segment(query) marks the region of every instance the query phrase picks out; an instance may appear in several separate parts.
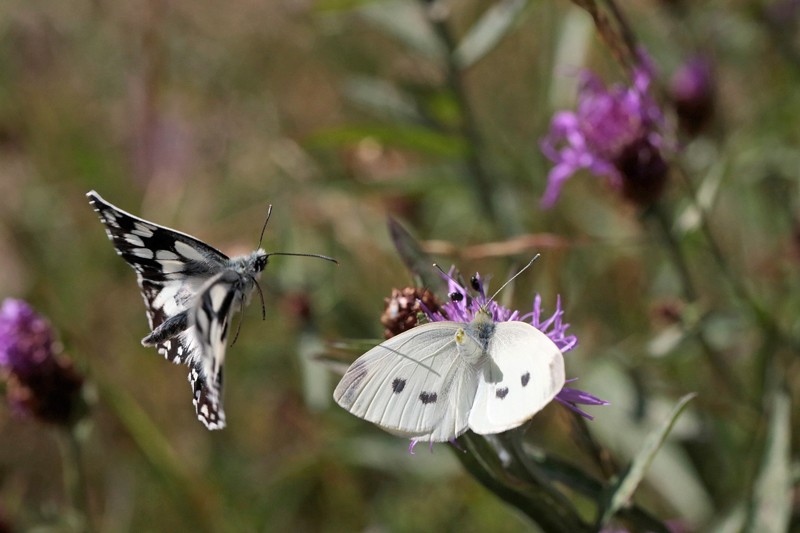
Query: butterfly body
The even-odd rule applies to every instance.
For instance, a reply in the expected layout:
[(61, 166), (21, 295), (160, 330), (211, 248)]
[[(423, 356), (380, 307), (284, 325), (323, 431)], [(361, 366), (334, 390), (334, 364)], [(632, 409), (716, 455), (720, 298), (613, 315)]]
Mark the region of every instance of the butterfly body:
[(495, 322), (486, 310), (480, 309), (470, 322), (437, 321), (418, 326), (393, 337), (365, 353), (351, 365), (334, 392), (335, 401), (353, 414), (376, 424), (389, 432), (414, 439), (440, 442), (452, 440), (469, 429), (480, 434), (498, 433), (521, 425), (553, 399), (563, 386), (565, 379), (562, 353), (547, 336), (529, 324), (522, 322)]
[(268, 261), (268, 254), (261, 248), (249, 254), (230, 258), (214, 248), (188, 235), (145, 220), (128, 213), (105, 201), (95, 191), (86, 194), (91, 204), (98, 213), (117, 252), (135, 270), (144, 300), (151, 332), (141, 340), (145, 346), (153, 346), (170, 361), (190, 366), (189, 378), (193, 391), (193, 400), (199, 419), (210, 429), (220, 429), (225, 426), (225, 415), (222, 406), (222, 372), (230, 323), (234, 312), (248, 302)]

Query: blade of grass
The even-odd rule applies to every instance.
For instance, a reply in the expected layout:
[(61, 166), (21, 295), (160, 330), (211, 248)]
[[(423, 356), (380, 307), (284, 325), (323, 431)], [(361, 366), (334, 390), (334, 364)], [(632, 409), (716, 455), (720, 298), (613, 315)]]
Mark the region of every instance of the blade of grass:
[(528, 0), (506, 0), (495, 4), (486, 11), (482, 16), (471, 28), (459, 44), (454, 53), (456, 62), (461, 69), (466, 69), (479, 61), (499, 44), (518, 20), (518, 16), (529, 3)]
[(199, 477), (193, 475), (184, 467), (173, 448), (149, 417), (124, 390), (104, 384), (98, 379), (98, 387), (101, 398), (109, 407), (150, 465), (184, 515), (197, 531), (221, 531), (211, 511), (212, 503), (207, 495), (214, 493)]
[(646, 472), (671, 430), (676, 421), (687, 405), (697, 394), (693, 393), (684, 396), (680, 399), (663, 425), (649, 434), (643, 446), (628, 468), (611, 488), (604, 507), (600, 509), (597, 530), (602, 529), (620, 509), (627, 505), (644, 476)]
[(780, 533), (788, 530), (792, 511), (792, 474), (790, 450), (791, 432), (791, 401), (787, 392), (780, 389), (773, 393), (768, 432), (760, 470), (754, 485), (745, 531), (772, 533)]

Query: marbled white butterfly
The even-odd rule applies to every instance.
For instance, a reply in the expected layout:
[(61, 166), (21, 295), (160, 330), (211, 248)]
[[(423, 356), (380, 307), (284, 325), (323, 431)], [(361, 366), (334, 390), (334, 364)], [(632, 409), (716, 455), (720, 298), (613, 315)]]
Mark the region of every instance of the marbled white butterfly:
[[(270, 255), (292, 255), (316, 257), (335, 262), (332, 258), (315, 254), (267, 253), (260, 248), (247, 255), (230, 258), (214, 248), (189, 235), (150, 222), (130, 214), (106, 202), (94, 190), (86, 194), (91, 204), (98, 213), (117, 252), (135, 270), (145, 303), (151, 332), (141, 340), (144, 346), (155, 346), (170, 362), (188, 364), (194, 404), (199, 420), (212, 430), (225, 427), (225, 414), (222, 406), (223, 366), (231, 318), (236, 308), (243, 308), (256, 288), (262, 294), (257, 280), (266, 266)], [(265, 310), (262, 296), (262, 315)]]

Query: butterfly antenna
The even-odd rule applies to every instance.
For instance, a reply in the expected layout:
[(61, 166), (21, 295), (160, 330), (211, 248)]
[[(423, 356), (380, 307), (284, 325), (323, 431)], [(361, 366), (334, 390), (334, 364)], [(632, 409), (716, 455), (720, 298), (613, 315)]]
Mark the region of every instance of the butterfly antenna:
[(437, 263), (433, 263), (433, 267), (434, 267), (438, 270), (448, 279), (457, 285), (461, 285), (461, 284), (441, 268)]
[(521, 269), (513, 276), (502, 285), (487, 301), (494, 301), (495, 297), (509, 284), (513, 281), (521, 274), (531, 266), (540, 256), (540, 254), (536, 254), (529, 262), (528, 264)]
[(272, 205), (271, 204), (268, 206), (268, 210), (265, 222), (262, 229), (261, 234), (259, 239), (258, 248), (260, 248), (262, 243), (264, 234), (271, 216), (272, 209)]
[(337, 260), (331, 257), (319, 254), (299, 253), (277, 252), (271, 252), (267, 254), (267, 257), (274, 255), (291, 256), (309, 257), (322, 259), (328, 261), (332, 262), (338, 265), (339, 264)]

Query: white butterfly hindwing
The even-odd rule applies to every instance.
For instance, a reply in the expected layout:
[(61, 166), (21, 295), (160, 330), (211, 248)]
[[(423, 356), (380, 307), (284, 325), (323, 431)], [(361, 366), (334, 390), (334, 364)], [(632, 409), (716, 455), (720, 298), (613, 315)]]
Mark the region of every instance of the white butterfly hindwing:
[(334, 399), (344, 408), (392, 433), (420, 440), (442, 442), (454, 439), (469, 429), (481, 434), (497, 433), (519, 426), (550, 402), (565, 384), (563, 357), (560, 350), (547, 336), (529, 324), (522, 322), (494, 322), (481, 310), (470, 323), (434, 322), (418, 326), (393, 337), (365, 353), (350, 366), (334, 392)]
[(145, 303), (151, 333), (141, 341), (146, 345), (154, 345), (169, 361), (190, 365), (189, 380), (192, 386), (193, 398), (198, 417), (209, 429), (221, 429), (226, 424), (222, 404), (222, 371), (230, 321), (235, 309), (248, 300), (267, 261), (268, 255), (261, 248), (246, 256), (230, 258), (194, 237), (141, 219), (106, 202), (95, 191), (86, 194), (91, 204), (98, 213), (116, 250), (135, 270)]

